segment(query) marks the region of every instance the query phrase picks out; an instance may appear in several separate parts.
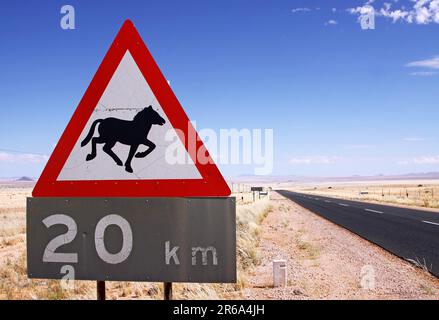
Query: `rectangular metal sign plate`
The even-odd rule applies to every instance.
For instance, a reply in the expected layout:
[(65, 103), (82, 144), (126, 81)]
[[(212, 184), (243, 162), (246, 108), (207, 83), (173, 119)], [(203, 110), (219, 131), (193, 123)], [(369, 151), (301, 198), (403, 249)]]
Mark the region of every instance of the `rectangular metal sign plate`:
[(263, 191), (263, 187), (251, 187), (251, 191), (259, 191), (259, 192)]
[(172, 282), (236, 282), (236, 198), (47, 198), (27, 198), (27, 257), (29, 278), (63, 279), (68, 275), (70, 279), (85, 280), (132, 281)]

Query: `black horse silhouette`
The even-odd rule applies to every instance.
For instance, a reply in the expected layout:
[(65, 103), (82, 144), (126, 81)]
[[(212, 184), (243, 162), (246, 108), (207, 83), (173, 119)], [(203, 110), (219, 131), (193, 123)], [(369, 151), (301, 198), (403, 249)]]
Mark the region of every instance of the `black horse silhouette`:
[[(118, 156), (111, 150), (117, 142), (130, 146), (129, 153), (125, 163), (125, 170), (130, 173), (134, 172), (132, 171), (131, 162), (134, 156), (137, 158), (143, 158), (150, 154), (155, 149), (156, 145), (151, 141), (147, 139), (148, 133), (150, 132), (152, 125), (162, 125), (166, 122), (150, 105), (146, 108), (136, 114), (132, 121), (124, 120), (113, 118), (98, 119), (93, 122), (88, 134), (81, 143), (81, 147), (87, 146), (91, 139), (92, 145), (91, 153), (86, 156), (86, 161), (90, 161), (96, 157), (96, 144), (104, 144), (102, 150), (108, 154), (115, 161), (117, 165), (122, 166), (122, 162)], [(135, 153), (141, 144), (148, 146), (147, 151)], [(95, 129), (99, 123), (98, 131), (100, 135), (99, 137), (93, 137)]]

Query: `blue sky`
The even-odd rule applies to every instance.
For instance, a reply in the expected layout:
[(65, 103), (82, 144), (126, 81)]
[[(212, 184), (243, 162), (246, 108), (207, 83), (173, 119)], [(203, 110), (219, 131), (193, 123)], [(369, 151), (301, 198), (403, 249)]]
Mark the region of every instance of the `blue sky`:
[[(196, 121), (198, 128), (274, 128), (274, 175), (299, 175), (330, 176), (389, 174), (439, 171), (439, 105), (439, 57), (439, 5), (436, 0), (398, 1), (369, 1), (376, 11), (375, 30), (362, 30), (357, 20), (366, 1), (243, 1), (189, 1), (16, 1), (3, 4), (0, 22), (0, 41), (0, 177), (28, 175), (39, 176), (47, 157), (64, 129), (122, 23), (127, 17), (133, 21), (190, 118)], [(60, 7), (65, 4), (72, 4), (76, 11), (76, 30), (60, 29)], [(252, 173), (251, 166), (226, 166), (220, 168), (226, 176)]]

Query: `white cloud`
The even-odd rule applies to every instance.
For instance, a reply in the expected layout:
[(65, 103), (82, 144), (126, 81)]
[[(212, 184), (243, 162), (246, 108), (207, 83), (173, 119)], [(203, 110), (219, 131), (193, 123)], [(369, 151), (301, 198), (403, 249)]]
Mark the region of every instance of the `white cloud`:
[(414, 61), (410, 62), (406, 64), (406, 67), (421, 67), (431, 69), (439, 69), (439, 55), (437, 56), (435, 56), (429, 59)]
[(404, 20), (408, 18), (409, 14), (409, 12), (402, 10), (399, 9), (395, 10), (390, 10), (390, 6), (389, 8), (383, 8), (379, 11), (379, 15), (384, 17), (392, 19), (393, 24), (394, 23), (400, 20)]
[(360, 6), (355, 8), (351, 8), (347, 9), (348, 12), (352, 14), (357, 14), (361, 16), (364, 15), (372, 13), (374, 10), (374, 8), (368, 4), (363, 5), (365, 6)]
[(425, 139), (416, 137), (410, 137), (402, 139), (407, 142), (418, 142), (425, 141)]
[(290, 11), (293, 13), (304, 12), (309, 12), (312, 10), (309, 8), (304, 7), (300, 8), (294, 8)]
[(424, 77), (433, 76), (437, 74), (437, 72), (431, 71), (416, 71), (418, 72), (414, 72), (410, 73), (410, 75), (415, 76), (419, 76)]
[(27, 164), (36, 163), (34, 164), (40, 163), (46, 163), (49, 157), (46, 155), (39, 154), (25, 153), (16, 153), (4, 152), (0, 152), (0, 162), (7, 163), (12, 163)]
[[(393, 23), (400, 21), (412, 24), (410, 23), (420, 24), (439, 23), (439, 0), (411, 0), (412, 5), (409, 9), (402, 5), (398, 8), (394, 8), (398, 1), (393, 4), (386, 1), (380, 9), (375, 10), (375, 15), (390, 19), (391, 19)], [(368, 1), (362, 6), (348, 9), (349, 13), (357, 15), (364, 15), (370, 12), (371, 5), (374, 1)]]
[(412, 159), (399, 161), (398, 164), (401, 165), (415, 164), (420, 165), (434, 165), (439, 164), (439, 155), (429, 155), (425, 156), (422, 156), (416, 157)]
[(336, 25), (339, 23), (335, 20), (330, 20), (326, 22), (325, 25)]
[(439, 155), (437, 156), (425, 156), (417, 157), (413, 159), (413, 163), (418, 164), (439, 164)]
[(289, 161), (291, 165), (306, 165), (327, 164), (333, 164), (340, 160), (340, 157), (332, 156), (301, 156), (297, 157), (293, 157), (289, 159), (291, 160)]

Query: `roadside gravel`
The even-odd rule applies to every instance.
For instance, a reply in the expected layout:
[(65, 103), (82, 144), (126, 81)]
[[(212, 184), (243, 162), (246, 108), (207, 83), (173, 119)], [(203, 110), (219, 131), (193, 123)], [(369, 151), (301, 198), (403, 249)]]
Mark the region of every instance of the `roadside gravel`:
[[(261, 239), (258, 250), (262, 262), (248, 274), (248, 287), (241, 292), (244, 299), (439, 299), (439, 279), (350, 232), (326, 220), (273, 192), (272, 196), (273, 210), (263, 222)], [(286, 259), (288, 263), (288, 286), (284, 288), (272, 288), (272, 263), (273, 259)]]

